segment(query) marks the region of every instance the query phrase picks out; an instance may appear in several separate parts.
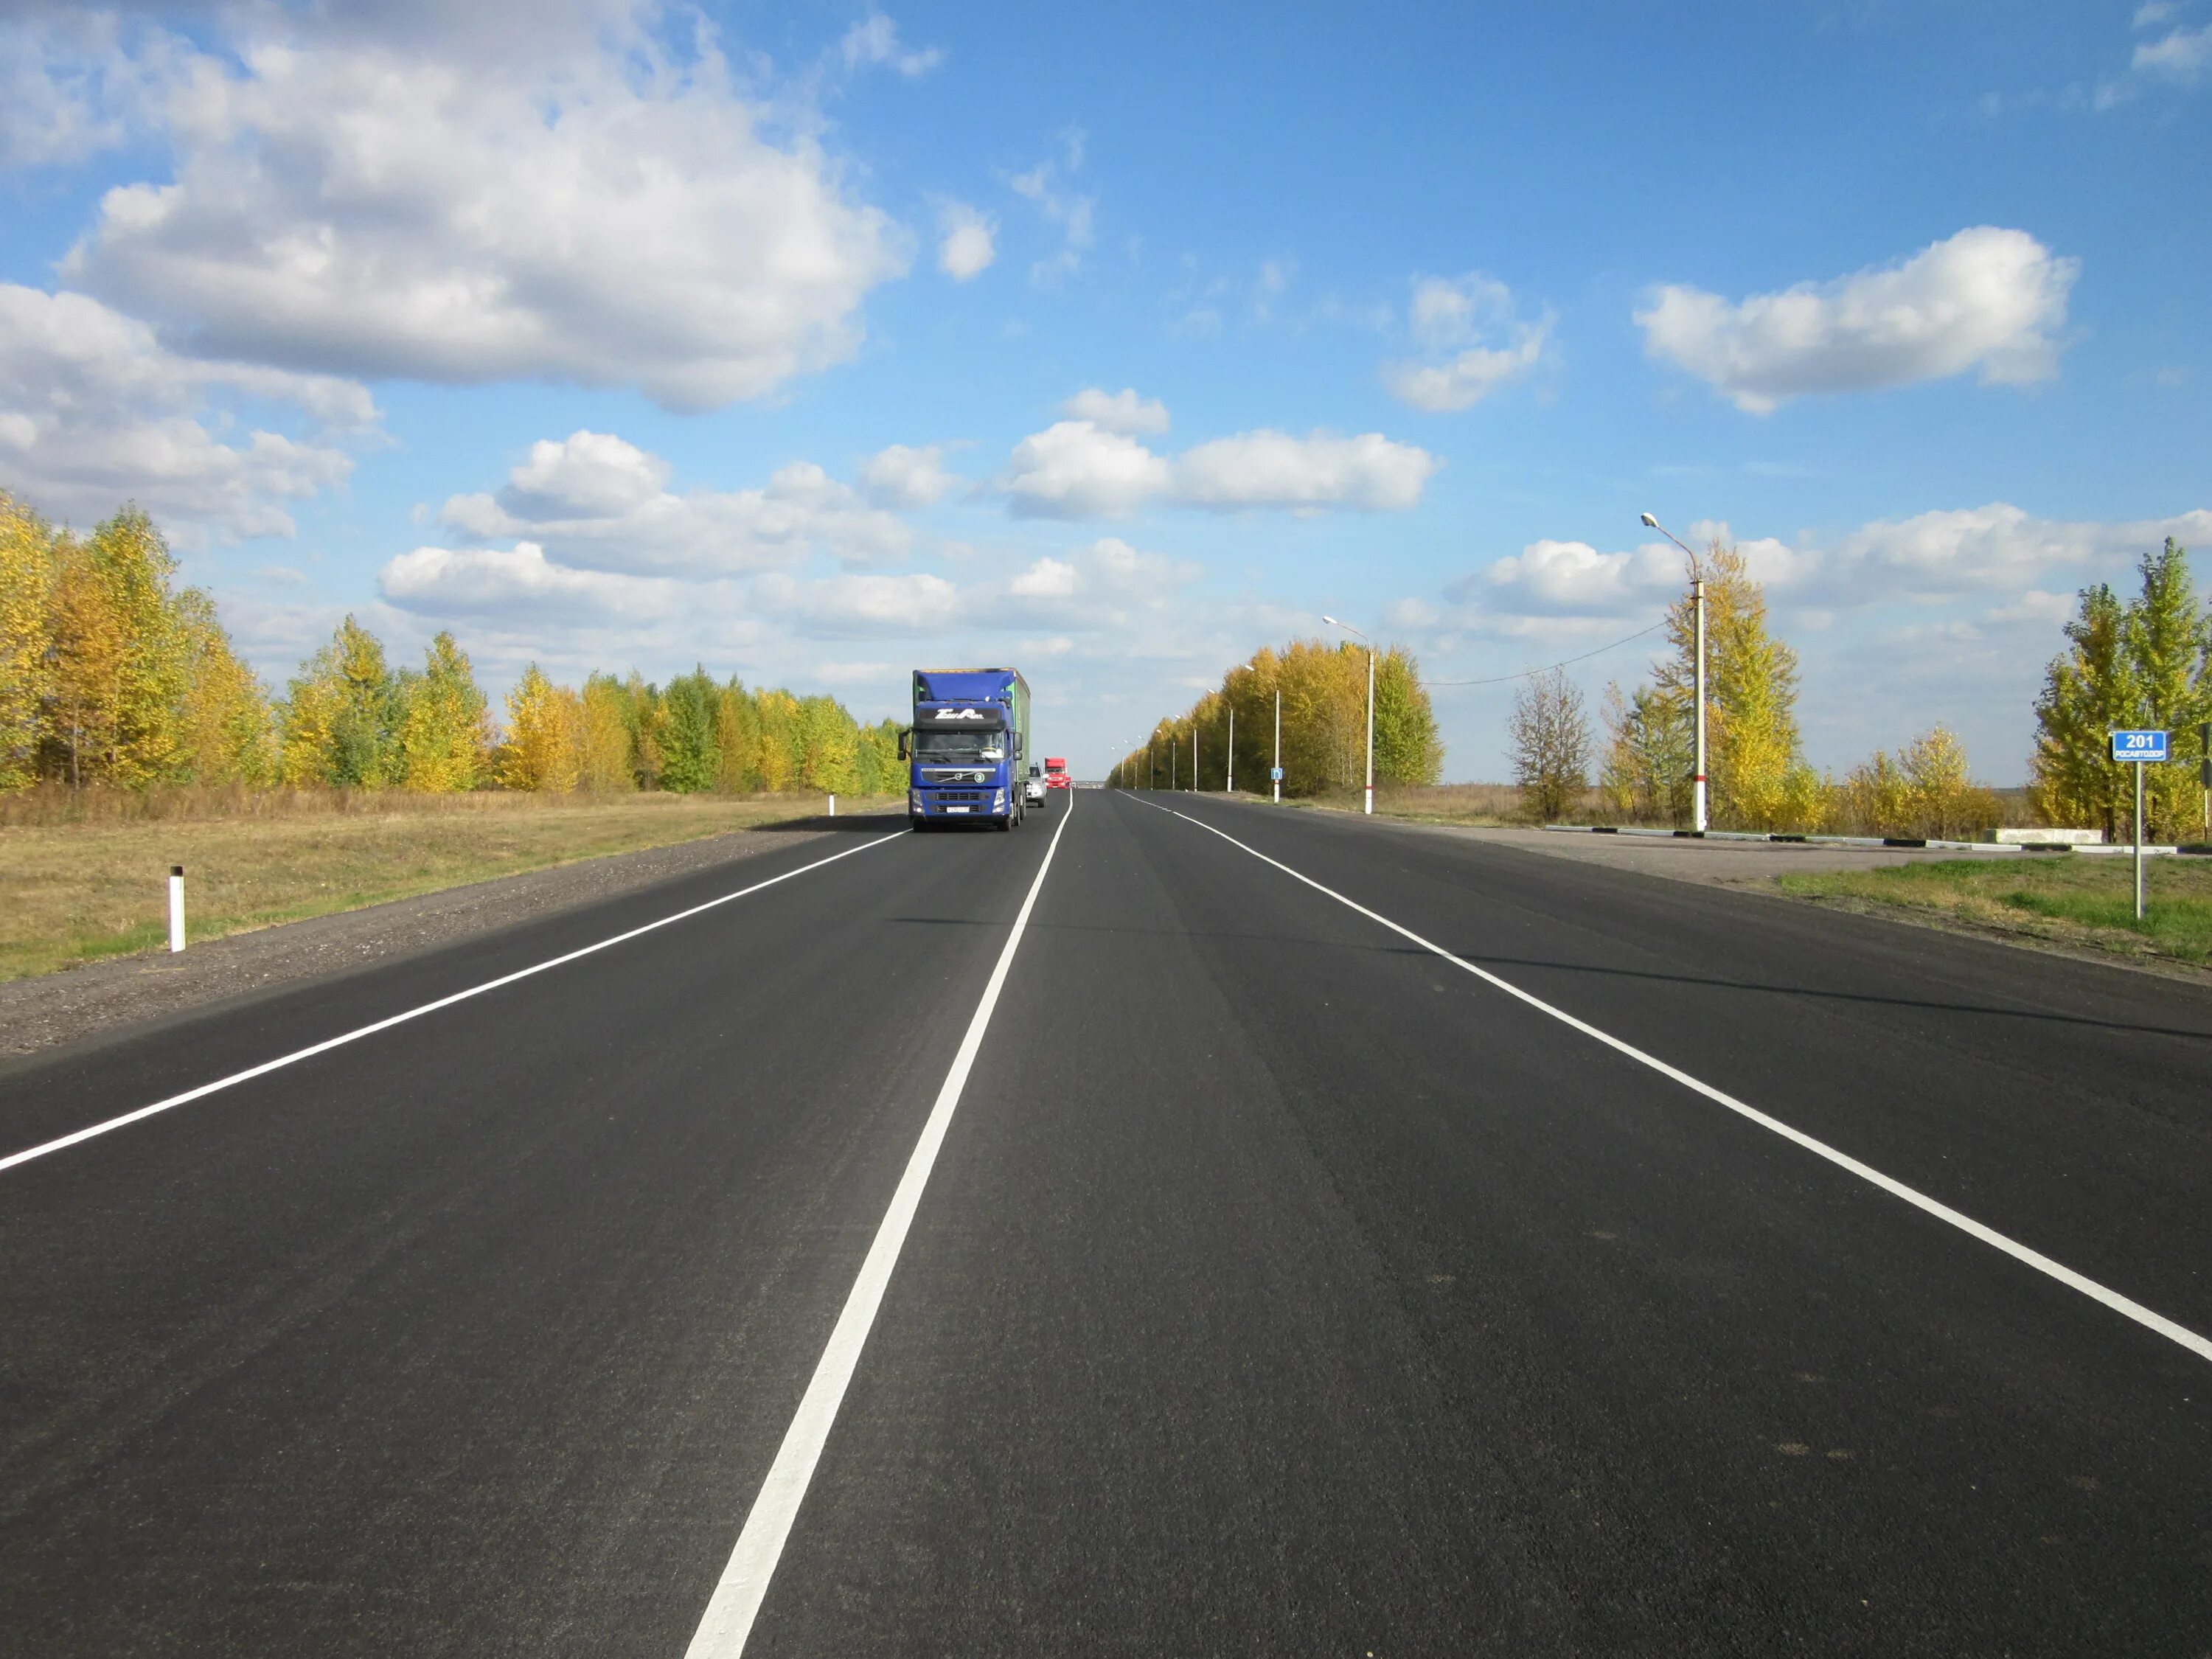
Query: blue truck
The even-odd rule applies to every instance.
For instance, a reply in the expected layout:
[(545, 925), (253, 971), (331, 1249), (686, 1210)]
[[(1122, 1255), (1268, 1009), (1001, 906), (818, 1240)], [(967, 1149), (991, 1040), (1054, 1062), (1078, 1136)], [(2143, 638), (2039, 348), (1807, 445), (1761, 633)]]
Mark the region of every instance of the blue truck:
[(1010, 668), (915, 671), (912, 728), (902, 737), (902, 757), (909, 762), (908, 811), (912, 826), (919, 830), (955, 823), (988, 823), (1002, 830), (1019, 825), (1026, 809), (1025, 763), (1030, 747), (1030, 690), (1019, 672)]

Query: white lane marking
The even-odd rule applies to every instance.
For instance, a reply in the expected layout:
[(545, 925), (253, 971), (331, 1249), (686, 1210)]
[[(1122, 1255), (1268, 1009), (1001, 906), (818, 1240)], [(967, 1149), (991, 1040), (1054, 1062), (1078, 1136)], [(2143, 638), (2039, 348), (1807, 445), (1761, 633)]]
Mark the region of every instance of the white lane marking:
[(1396, 922), (1327, 887), (1212, 825), (1170, 808), (1154, 807), (1200, 827), (1541, 1012), (1773, 1133), (2206, 1359), (2212, 1360), (2211, 1340), (1741, 1100), (1553, 1006), (1502, 978), (1459, 957)]
[(735, 1659), (742, 1654), (872, 1326), (1060, 841), (1072, 818), (1072, 799), (1007, 939), (867, 1255), (686, 1653), (686, 1659)]
[(603, 940), (408, 1010), (27, 1149), (0, 1158), (0, 1171), (35, 1160), (307, 1059), (633, 939), (907, 835), (902, 830)]

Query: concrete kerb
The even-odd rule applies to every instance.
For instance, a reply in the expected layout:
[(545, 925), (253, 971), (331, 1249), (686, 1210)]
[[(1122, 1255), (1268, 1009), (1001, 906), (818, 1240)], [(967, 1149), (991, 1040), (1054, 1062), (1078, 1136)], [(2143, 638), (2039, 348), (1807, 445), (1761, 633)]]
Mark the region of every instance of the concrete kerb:
[[(1846, 848), (1955, 851), (1981, 854), (2064, 854), (2090, 856), (2133, 856), (2132, 844), (2085, 844), (2060, 842), (1994, 843), (1936, 838), (1849, 836), (1808, 834), (1674, 830), (1626, 826), (1546, 823), (1541, 829), (1550, 832), (1599, 834), (1654, 838), (1797, 844)], [(2212, 843), (2144, 844), (2143, 856), (2212, 856)]]

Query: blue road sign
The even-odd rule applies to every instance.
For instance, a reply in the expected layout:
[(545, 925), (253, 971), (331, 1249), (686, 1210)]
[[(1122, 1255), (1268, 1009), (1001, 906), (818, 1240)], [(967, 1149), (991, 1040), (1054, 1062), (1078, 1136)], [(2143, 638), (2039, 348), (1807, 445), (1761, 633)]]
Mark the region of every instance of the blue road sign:
[(1284, 778), (1284, 769), (1279, 767), (1271, 768), (1271, 781), (1279, 781)]
[(2120, 762), (2166, 762), (2168, 758), (2168, 732), (2162, 730), (2120, 730), (2111, 732), (2112, 759)]

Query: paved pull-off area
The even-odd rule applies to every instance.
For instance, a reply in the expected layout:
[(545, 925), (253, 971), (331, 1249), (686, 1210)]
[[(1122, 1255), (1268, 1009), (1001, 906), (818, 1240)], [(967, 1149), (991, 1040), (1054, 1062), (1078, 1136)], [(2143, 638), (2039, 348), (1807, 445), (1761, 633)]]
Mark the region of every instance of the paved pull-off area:
[(1182, 794), (1060, 796), (1017, 834), (913, 835), (878, 820), (586, 908), (16, 1066), (0, 1085), (0, 1646), (21, 1655), (2173, 1654), (2212, 1651), (2212, 998), (2201, 988), (1503, 847)]

